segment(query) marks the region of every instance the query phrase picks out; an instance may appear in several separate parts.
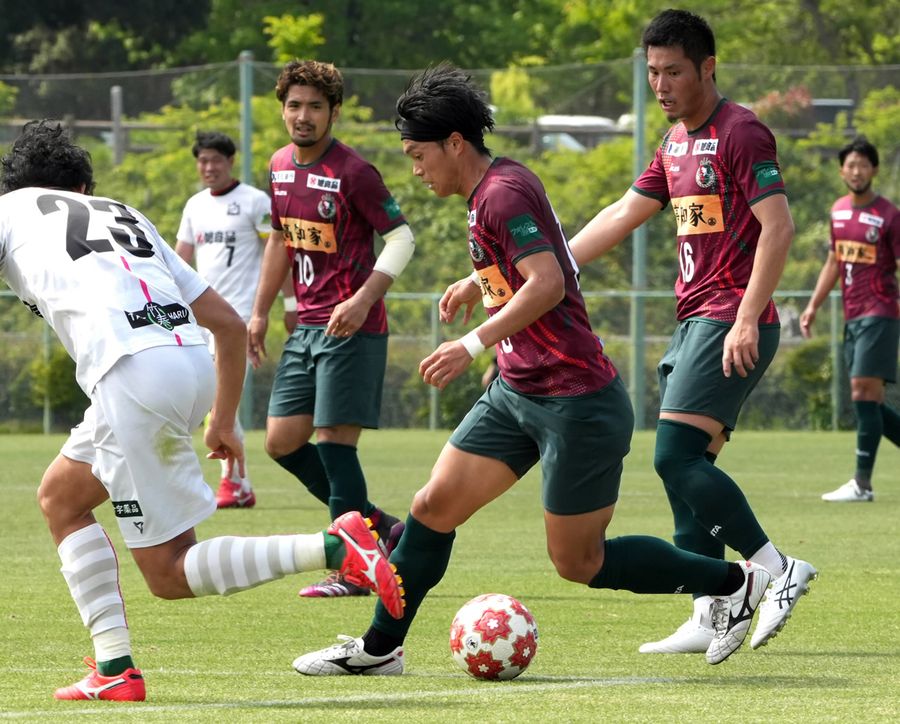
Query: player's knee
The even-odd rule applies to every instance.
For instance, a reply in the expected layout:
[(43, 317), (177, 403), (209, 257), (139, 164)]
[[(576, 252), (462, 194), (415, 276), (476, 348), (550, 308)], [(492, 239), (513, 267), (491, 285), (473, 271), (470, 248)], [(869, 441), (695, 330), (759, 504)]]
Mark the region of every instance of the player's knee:
[(587, 583), (594, 577), (603, 565), (603, 546), (593, 546), (588, 549), (580, 549), (571, 545), (559, 546), (554, 546), (548, 543), (547, 552), (559, 576), (566, 580), (578, 583)]
[(149, 590), (155, 597), (166, 600), (175, 600), (189, 597), (192, 595), (183, 576), (179, 576), (172, 572), (163, 573), (142, 571)]
[(463, 524), (469, 516), (442, 496), (440, 490), (430, 483), (417, 492), (413, 499), (410, 511), (414, 518), (429, 528), (444, 531), (453, 530)]

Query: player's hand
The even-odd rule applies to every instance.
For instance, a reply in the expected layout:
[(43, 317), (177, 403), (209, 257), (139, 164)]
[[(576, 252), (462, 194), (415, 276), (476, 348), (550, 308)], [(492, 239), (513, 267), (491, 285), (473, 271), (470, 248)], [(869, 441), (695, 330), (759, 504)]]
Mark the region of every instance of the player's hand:
[(725, 338), (722, 362), (722, 366), (725, 377), (730, 377), (733, 369), (741, 377), (747, 377), (750, 371), (754, 370), (759, 358), (758, 344), (759, 338), (758, 324), (738, 321), (732, 327)]
[(247, 343), (248, 345), (247, 354), (253, 368), (256, 369), (260, 366), (262, 360), (266, 355), (265, 341), (268, 324), (268, 318), (264, 317), (252, 316), (248, 326)]
[(292, 311), (285, 311), (283, 319), (285, 328), (289, 335), (293, 334), (296, 328), (298, 320), (298, 312), (294, 310)]
[(459, 340), (455, 340), (443, 343), (431, 354), (420, 363), (419, 370), (424, 382), (442, 390), (454, 379), (464, 372), (473, 360), (469, 353)]
[(450, 285), (443, 294), (439, 304), (439, 313), (441, 321), (445, 323), (451, 323), (462, 305), (466, 307), (462, 323), (467, 323), (471, 318), (474, 308), (481, 295), (480, 285), (476, 285), (469, 276)]
[(226, 475), (230, 478), (237, 463), (240, 476), (244, 478), (246, 473), (245, 468), (245, 458), (243, 446), (239, 438), (232, 429), (219, 429), (212, 419), (204, 432), (204, 443), (212, 451), (206, 455), (207, 459), (226, 459)]
[(812, 326), (816, 317), (816, 310), (808, 305), (801, 315), (800, 320), (800, 328), (802, 336), (808, 339), (812, 337)]
[(365, 321), (372, 306), (356, 295), (340, 303), (334, 307), (325, 330), (325, 335), (347, 338), (356, 333)]

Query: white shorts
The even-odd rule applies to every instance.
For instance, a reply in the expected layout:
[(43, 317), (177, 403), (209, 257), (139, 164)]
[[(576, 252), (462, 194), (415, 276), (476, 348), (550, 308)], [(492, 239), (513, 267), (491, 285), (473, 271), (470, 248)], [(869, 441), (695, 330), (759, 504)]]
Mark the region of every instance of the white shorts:
[(192, 439), (192, 432), (200, 426), (214, 399), (215, 373), (208, 349), (198, 346), (160, 346), (121, 358), (101, 379), (94, 388), (83, 422), (73, 429), (61, 452), (66, 458), (90, 464), (93, 473), (108, 491), (123, 538), (128, 548), (141, 548), (165, 543), (209, 517), (217, 509), (214, 495), (204, 480)]

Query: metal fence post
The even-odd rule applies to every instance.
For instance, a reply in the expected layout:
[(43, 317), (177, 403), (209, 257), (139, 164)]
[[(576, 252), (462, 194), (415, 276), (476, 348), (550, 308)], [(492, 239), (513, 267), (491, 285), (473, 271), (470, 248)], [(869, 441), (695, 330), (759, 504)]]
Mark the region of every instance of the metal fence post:
[[(645, 371), (645, 301), (642, 294), (646, 288), (646, 229), (643, 224), (632, 233), (633, 247), (632, 293), (630, 301), (631, 366), (630, 375), (630, 392), (635, 422), (635, 429), (645, 429), (645, 400), (646, 394)], [(644, 151), (646, 60), (642, 48), (636, 48), (633, 54), (633, 107), (634, 117), (633, 140), (633, 177), (637, 178), (643, 171), (645, 166)]]
[(123, 118), (123, 91), (120, 85), (115, 85), (110, 88), (111, 120), (111, 138), (113, 154), (113, 163), (116, 167), (121, 164), (123, 160), (126, 146), (122, 122)]

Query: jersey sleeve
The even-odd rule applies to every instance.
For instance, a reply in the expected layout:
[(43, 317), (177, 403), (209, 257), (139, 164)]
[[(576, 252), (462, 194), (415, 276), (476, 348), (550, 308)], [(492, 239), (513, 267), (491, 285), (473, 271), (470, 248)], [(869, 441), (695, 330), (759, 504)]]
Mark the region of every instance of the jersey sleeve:
[[(380, 235), (384, 234), (401, 225), (407, 223), (398, 204), (385, 185), (381, 176), (375, 167), (367, 163), (360, 163), (354, 170), (351, 202), (353, 206)], [(275, 220), (273, 215), (273, 227), (275, 227)]]
[(750, 206), (775, 193), (786, 193), (784, 183), (777, 160), (776, 143), (773, 134), (761, 121), (755, 120), (737, 125), (733, 130), (728, 148), (730, 155), (729, 164), (736, 182)]
[(272, 229), (271, 217), (272, 207), (271, 201), (268, 195), (261, 191), (254, 195), (254, 200), (252, 212), (253, 216), (253, 221), (255, 228), (260, 235), (268, 235)]
[(195, 241), (191, 221), (190, 209), (191, 205), (191, 200), (189, 199), (184, 208), (179, 226), (176, 235), (176, 240), (190, 245), (195, 247)]
[(888, 229), (888, 243), (893, 252), (895, 260), (900, 265), (900, 210), (895, 210), (891, 222)]
[(179, 256), (159, 234), (155, 227), (143, 217), (153, 234), (153, 243), (160, 258), (169, 270), (185, 302), (192, 304), (210, 285), (189, 265)]
[(482, 226), (491, 232), (504, 248), (509, 258), (514, 264), (527, 255), (541, 251), (553, 251), (552, 237), (560, 231), (548, 228), (550, 223), (557, 223), (540, 203), (529, 190), (522, 189), (513, 184), (495, 183), (481, 199), (477, 213)]
[(647, 168), (632, 185), (632, 190), (639, 194), (659, 201), (664, 208), (670, 201), (669, 188), (662, 157), (662, 150), (666, 142), (665, 138), (663, 144), (657, 150), (651, 162)]

